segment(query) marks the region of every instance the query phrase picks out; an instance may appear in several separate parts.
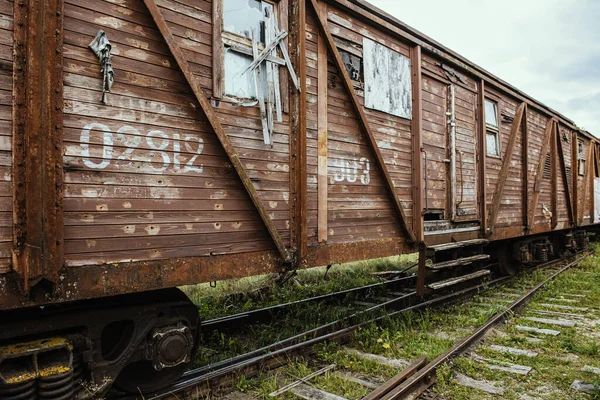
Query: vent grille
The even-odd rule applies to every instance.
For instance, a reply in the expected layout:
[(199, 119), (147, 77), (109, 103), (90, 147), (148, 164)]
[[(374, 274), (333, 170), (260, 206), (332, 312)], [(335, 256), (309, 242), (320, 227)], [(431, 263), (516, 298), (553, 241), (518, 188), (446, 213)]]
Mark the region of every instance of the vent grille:
[(551, 177), (551, 158), (550, 153), (547, 153), (546, 156), (544, 164), (543, 173), (542, 177), (545, 179), (550, 179)]

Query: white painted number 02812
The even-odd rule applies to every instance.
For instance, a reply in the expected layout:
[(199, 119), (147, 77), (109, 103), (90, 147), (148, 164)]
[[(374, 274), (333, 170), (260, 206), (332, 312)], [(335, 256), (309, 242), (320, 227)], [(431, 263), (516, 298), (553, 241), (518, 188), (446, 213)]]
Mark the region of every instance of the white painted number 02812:
[[(149, 157), (148, 163), (154, 172), (164, 172), (172, 165), (174, 170), (185, 173), (190, 172), (202, 173), (203, 165), (194, 165), (197, 159), (204, 149), (204, 144), (202, 138), (189, 134), (181, 135), (177, 133), (172, 134), (172, 137), (160, 130), (152, 130), (144, 136), (134, 127), (126, 125), (120, 127), (116, 133), (118, 138), (124, 138), (123, 143), (126, 150), (116, 157), (115, 146), (115, 137), (107, 125), (99, 123), (90, 123), (83, 128), (80, 137), (82, 159), (85, 166), (94, 169), (103, 169), (109, 166), (112, 161), (128, 161), (136, 149), (142, 145), (144, 141), (150, 150), (146, 150)], [(90, 137), (93, 131), (99, 131), (102, 136), (102, 161), (98, 162), (91, 159), (90, 154)], [(192, 156), (182, 165), (181, 157), (182, 145), (185, 152)], [(156, 159), (159, 162), (151, 162)]]

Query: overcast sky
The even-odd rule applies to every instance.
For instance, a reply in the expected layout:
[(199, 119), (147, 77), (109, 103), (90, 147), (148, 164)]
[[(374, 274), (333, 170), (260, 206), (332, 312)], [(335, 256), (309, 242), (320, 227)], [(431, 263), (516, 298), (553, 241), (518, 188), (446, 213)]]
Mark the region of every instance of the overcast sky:
[(418, 1), (396, 0), (368, 0), (373, 4), (516, 87), (564, 115), (581, 127), (600, 137), (600, 0), (422, 0)]

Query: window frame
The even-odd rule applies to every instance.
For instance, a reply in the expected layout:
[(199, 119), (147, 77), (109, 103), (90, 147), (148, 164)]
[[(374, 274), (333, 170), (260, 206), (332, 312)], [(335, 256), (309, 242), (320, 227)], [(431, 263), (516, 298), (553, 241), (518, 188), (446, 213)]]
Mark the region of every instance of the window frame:
[[(484, 99), (483, 110), (483, 114), (485, 125), (486, 154), (486, 156), (501, 159), (502, 153), (501, 146), (500, 113), (500, 101), (496, 99), (486, 96)], [(495, 105), (496, 115), (496, 119), (497, 127), (487, 123), (486, 113), (486, 101)], [(490, 154), (488, 150), (487, 139), (488, 141), (488, 133), (490, 132), (495, 135), (496, 143), (498, 154)]]
[[(578, 163), (577, 168), (578, 176), (585, 176), (585, 174), (587, 166), (587, 158), (585, 152), (585, 144), (583, 140), (579, 139), (577, 141), (577, 161)], [(581, 145), (581, 153), (579, 150)]]
[[(235, 47), (234, 51), (239, 53), (248, 55), (252, 54), (252, 40), (236, 33), (225, 31), (224, 26), (224, 0), (214, 0), (212, 14), (213, 29), (212, 52), (212, 99), (217, 101), (223, 101), (234, 104), (239, 102), (240, 98), (226, 94), (225, 89), (225, 47)], [(258, 0), (264, 3), (268, 3), (272, 5), (274, 9), (274, 14), (276, 23), (280, 31), (288, 31), (288, 0)], [(279, 79), (282, 107), (282, 112), (288, 114), (289, 110), (289, 73), (286, 68), (282, 68), (279, 64)], [(264, 48), (264, 43), (259, 43), (258, 48), (260, 53)], [(283, 44), (287, 47), (289, 42), (288, 37), (283, 40)], [(241, 49), (246, 51), (239, 51)]]

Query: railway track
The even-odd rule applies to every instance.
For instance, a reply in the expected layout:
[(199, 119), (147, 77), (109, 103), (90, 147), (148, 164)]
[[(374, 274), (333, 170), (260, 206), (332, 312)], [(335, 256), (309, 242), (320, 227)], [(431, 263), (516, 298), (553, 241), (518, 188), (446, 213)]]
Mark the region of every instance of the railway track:
[(305, 306), (311, 303), (322, 302), (334, 302), (353, 297), (363, 296), (375, 291), (392, 292), (404, 291), (408, 287), (412, 285), (416, 282), (416, 274), (409, 275), (387, 280), (383, 282), (376, 283), (313, 297), (271, 306), (227, 316), (216, 318), (202, 322), (201, 327), (203, 334), (216, 330), (221, 332), (233, 329), (239, 329), (240, 325), (246, 325), (270, 320), (287, 312), (295, 307)]
[[(204, 392), (206, 387), (217, 387), (230, 384), (236, 376), (244, 375), (248, 377), (266, 369), (273, 369), (285, 364), (290, 357), (310, 353), (314, 345), (330, 341), (346, 343), (359, 328), (405, 313), (454, 303), (498, 285), (508, 283), (513, 278), (503, 277), (459, 290), (424, 302), (419, 302), (414, 291), (355, 313), (345, 318), (331, 322), (265, 347), (219, 362), (189, 371), (177, 382), (168, 389), (145, 397), (145, 399), (158, 399), (194, 397), (194, 393)], [(532, 288), (527, 288), (523, 295), (468, 336), (458, 342), (446, 352), (427, 365), (421, 360), (416, 360), (406, 369), (392, 380), (380, 386), (367, 398), (371, 400), (382, 398), (389, 399), (404, 398), (410, 393), (420, 393), (427, 389), (435, 380), (435, 373), (439, 366), (460, 355), (479, 341), (491, 329), (508, 318), (526, 304), (538, 290), (561, 273), (581, 261), (582, 256), (565, 264), (564, 260), (552, 261), (537, 268), (549, 273), (547, 279)], [(207, 326), (229, 328), (236, 322), (249, 322), (259, 320), (273, 312), (266, 309), (212, 321)], [(289, 304), (273, 307), (277, 311), (283, 311)], [(318, 298), (308, 299), (302, 302), (307, 302), (325, 298), (320, 295)], [(342, 292), (332, 294), (333, 298), (344, 296)], [(131, 399), (135, 398), (130, 396), (120, 399)]]

